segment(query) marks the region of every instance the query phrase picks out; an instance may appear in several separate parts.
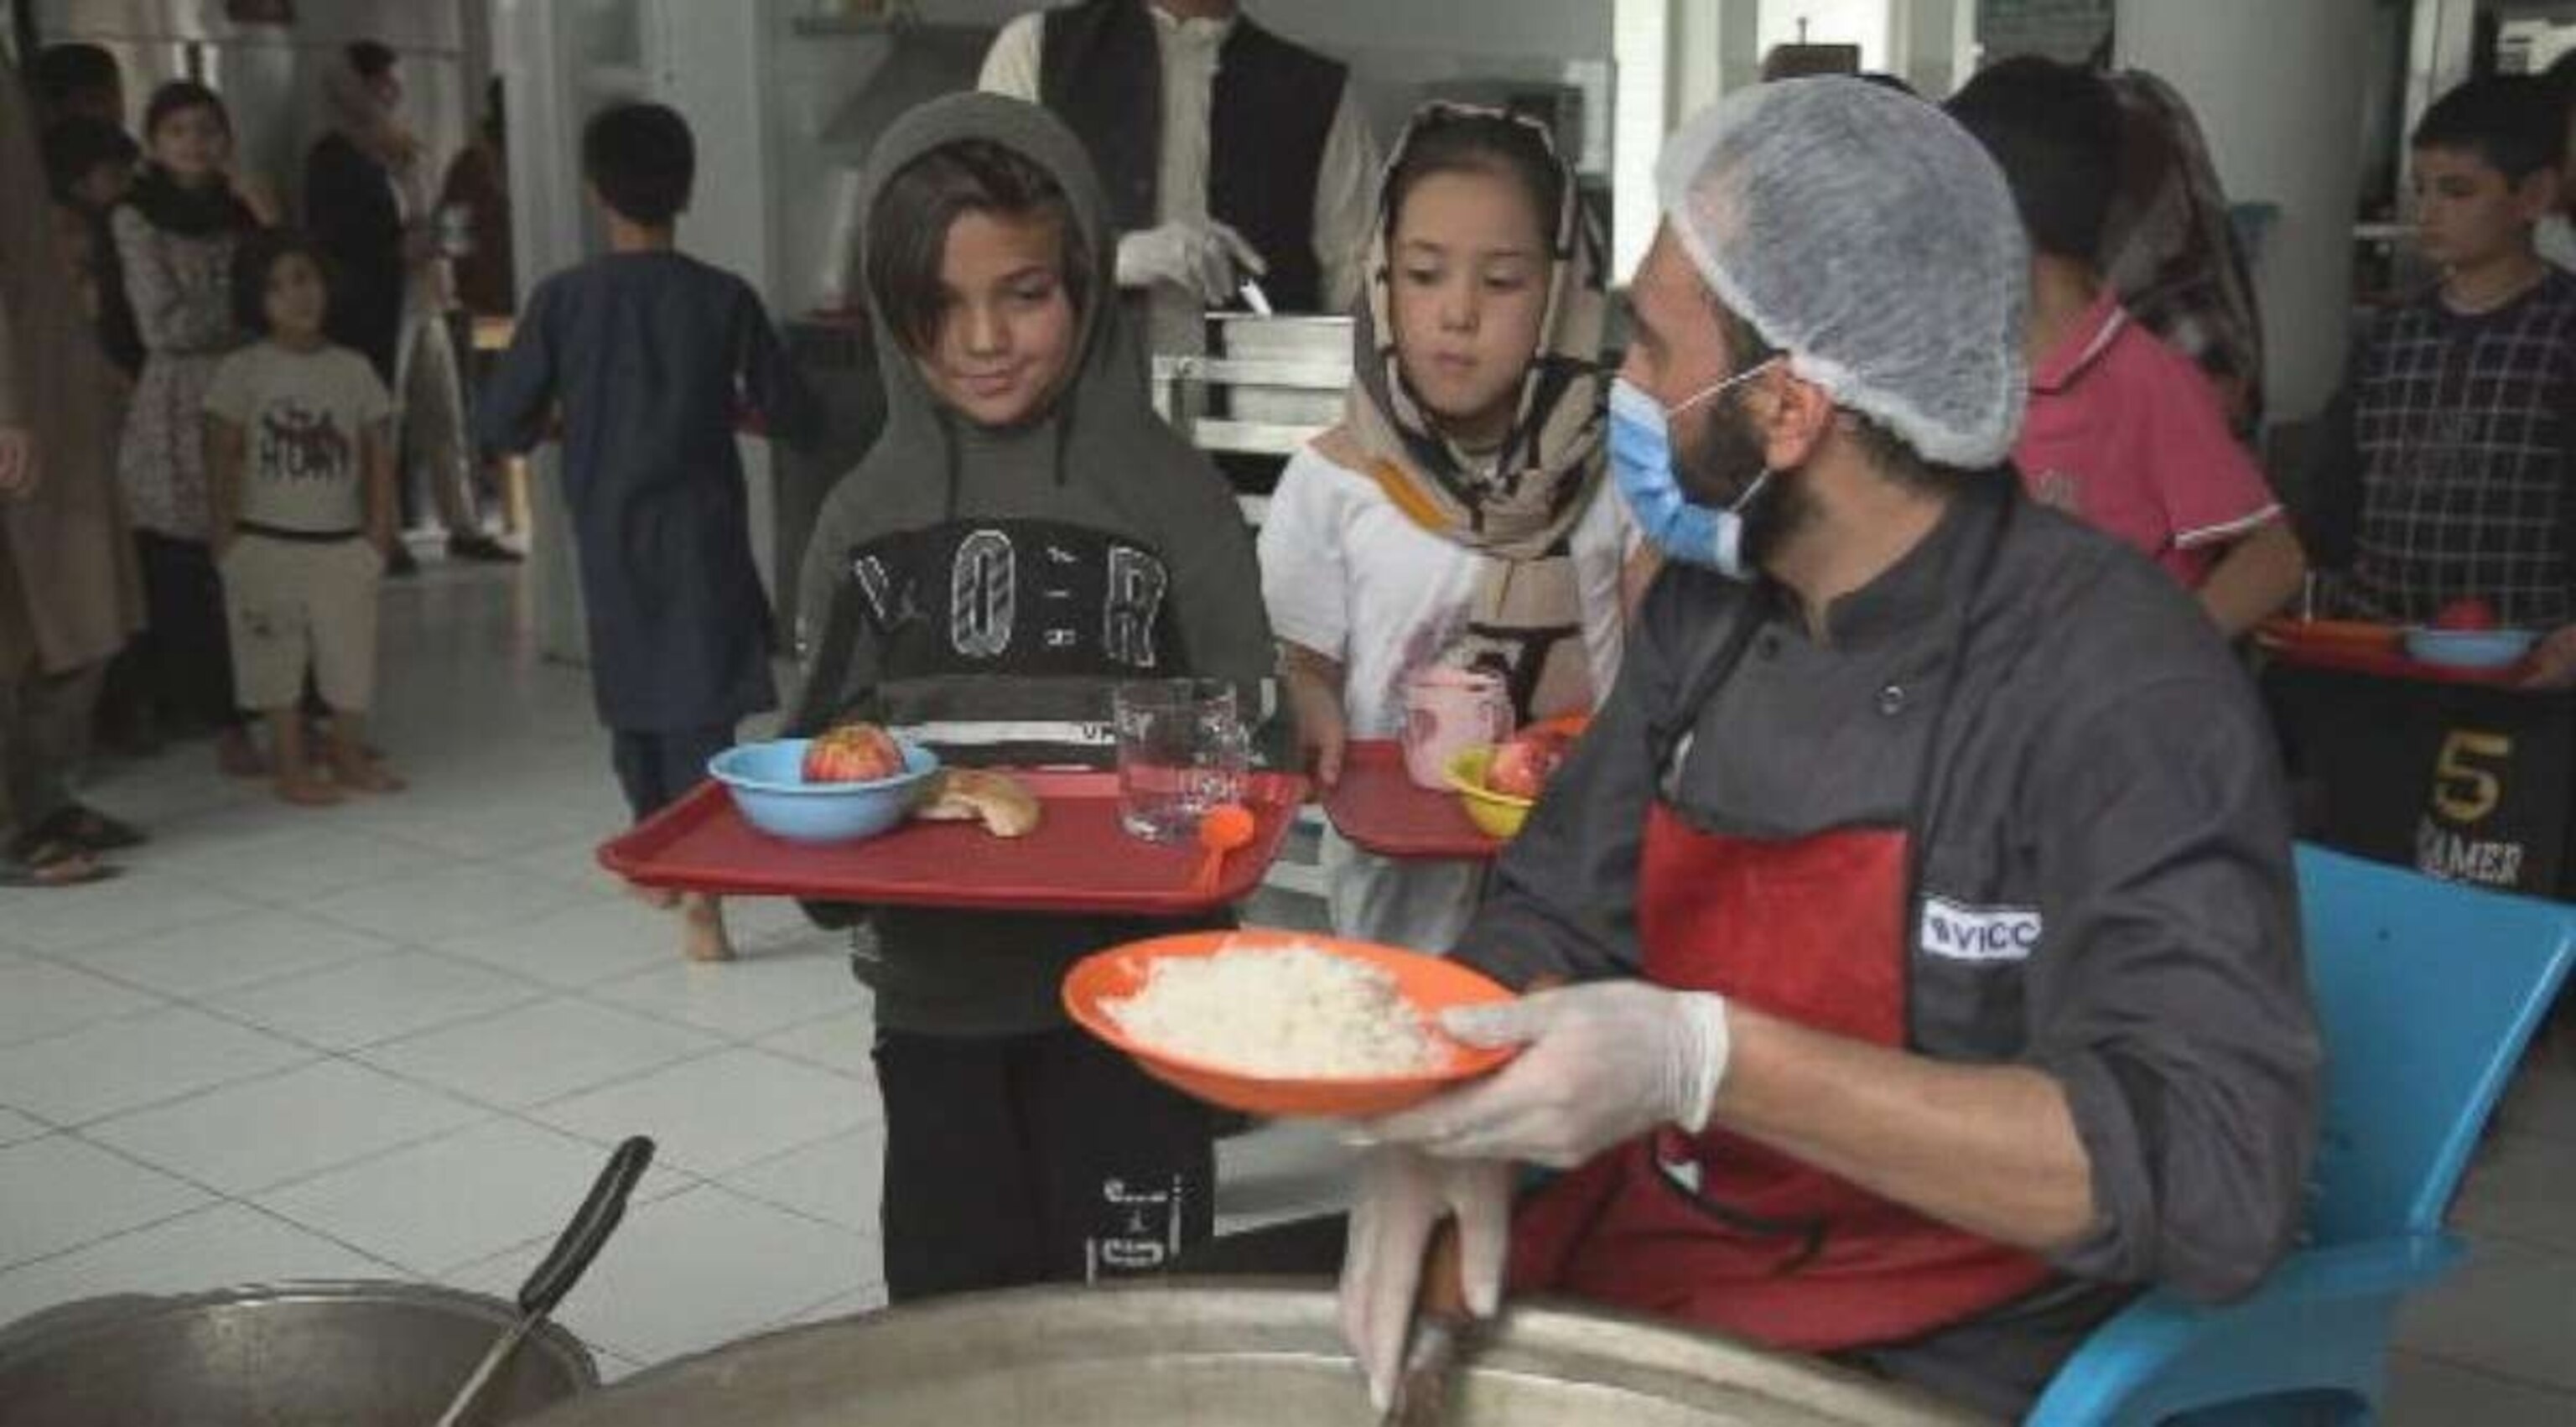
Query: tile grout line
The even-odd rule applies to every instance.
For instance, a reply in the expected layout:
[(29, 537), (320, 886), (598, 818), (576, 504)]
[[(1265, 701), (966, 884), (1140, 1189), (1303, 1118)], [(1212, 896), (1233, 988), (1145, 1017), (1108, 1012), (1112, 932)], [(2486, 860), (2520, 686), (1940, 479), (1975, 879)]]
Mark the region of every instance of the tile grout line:
[(2444, 1352), (2392, 1342), (2389, 1351), (2440, 1364), (2446, 1368), (2514, 1387), (2576, 1402), (2576, 1384), (2549, 1381), (2527, 1377), (2513, 1371), (2496, 1368), (2490, 1364), (2463, 1359)]
[[(391, 940), (378, 933), (351, 929), (316, 918), (315, 923), (331, 931), (365, 938), (380, 945), (382, 950), (363, 952), (281, 972), (263, 974), (249, 980), (183, 993), (165, 989), (78, 961), (66, 960), (59, 956), (45, 958), (54, 965), (91, 975), (128, 989), (162, 998), (166, 1002), (216, 1013), (205, 1003), (207, 998), (232, 995), (300, 977), (339, 969), (368, 959), (415, 950), (429, 949)], [(245, 919), (293, 909), (274, 907), (252, 907), (230, 920)], [(83, 1028), (141, 1012), (115, 1014), (84, 1024)], [(140, 941), (172, 934), (151, 933)], [(95, 945), (79, 949), (86, 952), (98, 950)], [(0, 1051), (15, 1047), (0, 1044)]]
[(92, 1137), (75, 1128), (65, 1128), (58, 1133), (136, 1169), (178, 1182), (207, 1196), (208, 1200), (159, 1218), (88, 1239), (54, 1253), (0, 1267), (2, 1275), (151, 1230), (228, 1205), (237, 1206), (265, 1215), (300, 1231), (311, 1233), (374, 1263), (396, 1268), (379, 1257), (339, 1240), (327, 1232), (277, 1216), (246, 1197), (234, 1194), (177, 1170), (152, 1163), (113, 1144)]

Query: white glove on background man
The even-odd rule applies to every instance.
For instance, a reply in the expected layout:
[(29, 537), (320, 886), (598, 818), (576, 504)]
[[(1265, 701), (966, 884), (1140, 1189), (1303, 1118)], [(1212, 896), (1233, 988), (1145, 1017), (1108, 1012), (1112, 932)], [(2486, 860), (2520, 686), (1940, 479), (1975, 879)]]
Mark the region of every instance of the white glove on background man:
[(1122, 235), (1116, 251), (1115, 280), (1121, 288), (1146, 287), (1165, 282), (1192, 292), (1205, 306), (1216, 307), (1234, 298), (1242, 273), (1257, 275), (1266, 272), (1266, 265), (1249, 241), (1228, 225), (1211, 220), (1177, 219), (1159, 226)]
[(1412, 1146), (1445, 1159), (1519, 1161), (1567, 1170), (1616, 1145), (1667, 1123), (1695, 1133), (1706, 1125), (1730, 1055), (1725, 999), (1715, 994), (1677, 992), (1638, 981), (1609, 981), (1538, 992), (1509, 1003), (1451, 1010), (1442, 1017), (1447, 1033), (1470, 1046), (1525, 1046), (1518, 1057), (1486, 1080), (1359, 1127), (1363, 1142)]
[(1428, 1245), (1440, 1221), (1454, 1214), (1458, 1219), (1461, 1275), (1467, 1309), (1479, 1318), (1492, 1316), (1498, 1307), (1508, 1244), (1513, 1165), (1497, 1161), (1448, 1161), (1401, 1146), (1372, 1149), (1362, 1160), (1339, 1289), (1341, 1327), (1366, 1376), (1373, 1404), (1384, 1414), (1392, 1402), (1402, 1366)]

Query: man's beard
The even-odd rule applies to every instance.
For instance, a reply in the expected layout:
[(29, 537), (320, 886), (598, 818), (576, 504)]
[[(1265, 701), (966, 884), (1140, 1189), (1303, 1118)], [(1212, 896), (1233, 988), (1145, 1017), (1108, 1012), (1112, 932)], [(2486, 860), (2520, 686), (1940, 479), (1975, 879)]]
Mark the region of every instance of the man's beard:
[[(1676, 481), (1690, 501), (1714, 510), (1723, 510), (1742, 500), (1768, 472), (1764, 438), (1742, 400), (1742, 388), (1723, 392), (1707, 404), (1698, 441), (1685, 450), (1676, 442), (1673, 459)], [(1811, 516), (1812, 507), (1802, 482), (1790, 471), (1771, 472), (1769, 481), (1739, 513), (1744, 523), (1741, 551), (1747, 564), (1756, 565), (1784, 536)]]

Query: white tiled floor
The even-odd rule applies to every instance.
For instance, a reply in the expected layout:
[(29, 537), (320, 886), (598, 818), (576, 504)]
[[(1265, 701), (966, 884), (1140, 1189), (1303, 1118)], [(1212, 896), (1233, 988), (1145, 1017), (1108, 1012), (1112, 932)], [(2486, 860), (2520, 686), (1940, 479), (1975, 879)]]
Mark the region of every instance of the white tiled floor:
[[(98, 769), (88, 796), (153, 831), (118, 882), (63, 893), (0, 893), (0, 1322), (71, 1298), (302, 1277), (417, 1278), (508, 1294), (535, 1264), (619, 1138), (648, 1132), (662, 1150), (621, 1233), (562, 1313), (614, 1374), (766, 1328), (865, 1310), (883, 1301), (875, 1222), (882, 1134), (869, 1057), (873, 1019), (836, 936), (815, 932), (790, 902), (735, 903), (729, 920), (743, 960), (716, 968), (682, 963), (671, 921), (621, 893), (597, 868), (591, 849), (624, 821), (582, 673), (529, 658), (510, 575), (433, 567), (421, 581), (388, 590), (386, 682), (376, 734), (415, 786), (405, 795), (319, 811), (292, 810), (213, 772), (204, 747)], [(1260, 1205), (1331, 1203), (1331, 1176), (1264, 1166), (1231, 1176)]]
[[(318, 812), (288, 809), (214, 772), (202, 746), (98, 771), (93, 800), (153, 830), (119, 882), (67, 893), (0, 892), (0, 1322), (71, 1298), (302, 1277), (426, 1278), (507, 1294), (536, 1262), (616, 1140), (641, 1131), (663, 1146), (623, 1230), (562, 1314), (614, 1375), (766, 1328), (861, 1311), (882, 1301), (876, 1215), (881, 1123), (867, 1054), (873, 1019), (833, 936), (814, 932), (786, 902), (737, 904), (731, 921), (745, 960), (713, 969), (680, 963), (669, 921), (620, 894), (595, 867), (590, 848), (623, 820), (582, 674), (529, 656), (522, 586), (510, 573), (432, 569), (389, 590), (380, 738), (415, 784), (411, 793)], [(2535, 1054), (2481, 1156), (2456, 1216), (2478, 1250), (2473, 1266), (2409, 1312), (2394, 1372), (2392, 1422), (2507, 1427), (2576, 1423), (2576, 1035)], [(1225, 1145), (1221, 1221), (1233, 1229), (1330, 1206), (1344, 1190), (1348, 1156), (1326, 1133), (1277, 1128)], [(1295, 901), (1265, 900), (1259, 913), (1311, 916)]]

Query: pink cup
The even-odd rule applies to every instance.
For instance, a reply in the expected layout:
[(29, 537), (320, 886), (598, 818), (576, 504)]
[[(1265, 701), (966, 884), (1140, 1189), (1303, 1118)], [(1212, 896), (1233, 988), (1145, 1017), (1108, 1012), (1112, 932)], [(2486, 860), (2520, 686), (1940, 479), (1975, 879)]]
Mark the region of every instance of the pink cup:
[(1402, 742), (1408, 778), (1425, 789), (1448, 790), (1447, 765), (1461, 750), (1501, 742), (1513, 732), (1513, 715), (1504, 681), (1496, 675), (1450, 666), (1429, 666), (1408, 674), (1402, 684), (1405, 714)]

